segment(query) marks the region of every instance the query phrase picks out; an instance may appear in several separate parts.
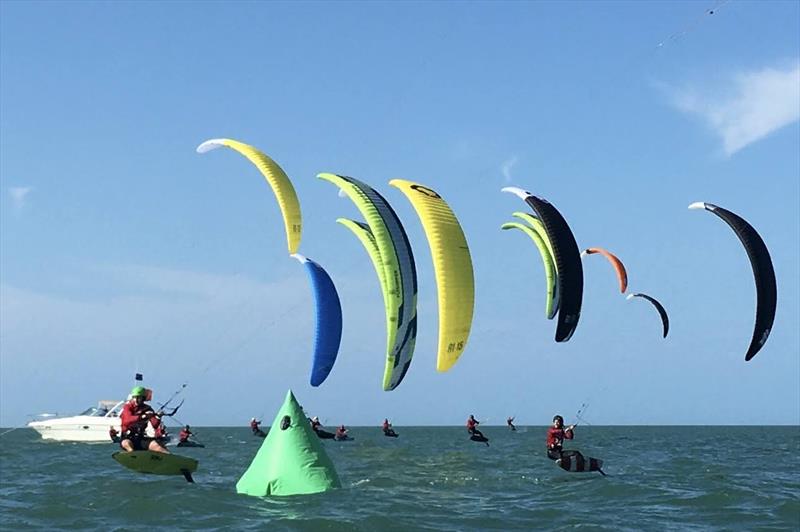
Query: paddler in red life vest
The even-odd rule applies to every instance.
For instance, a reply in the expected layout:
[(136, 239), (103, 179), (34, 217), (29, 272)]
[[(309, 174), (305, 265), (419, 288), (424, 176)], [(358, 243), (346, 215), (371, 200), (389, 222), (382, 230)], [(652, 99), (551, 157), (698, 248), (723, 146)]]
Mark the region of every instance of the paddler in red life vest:
[(143, 386), (135, 386), (131, 392), (131, 399), (123, 406), (121, 414), (121, 430), (122, 438), (120, 445), (127, 453), (136, 450), (147, 450), (169, 454), (169, 451), (154, 439), (146, 436), (146, 428), (148, 423), (156, 430), (160, 427), (161, 423), (159, 416), (152, 408), (144, 402), (147, 392)]
[(472, 414), (471, 414), (466, 422), (466, 426), (469, 433), (471, 435), (482, 437), (484, 437), (481, 431), (477, 429), (477, 425), (481, 423), (476, 420)]
[(565, 430), (563, 427), (564, 421), (562, 416), (556, 415), (553, 419), (553, 426), (548, 429), (546, 442), (548, 459), (557, 460), (561, 460), (563, 451), (563, 439), (574, 439), (574, 425), (570, 425)]
[(193, 435), (193, 434), (190, 429), (189, 425), (185, 425), (181, 430), (179, 433), (179, 441), (180, 443), (184, 443), (188, 441), (191, 435)]

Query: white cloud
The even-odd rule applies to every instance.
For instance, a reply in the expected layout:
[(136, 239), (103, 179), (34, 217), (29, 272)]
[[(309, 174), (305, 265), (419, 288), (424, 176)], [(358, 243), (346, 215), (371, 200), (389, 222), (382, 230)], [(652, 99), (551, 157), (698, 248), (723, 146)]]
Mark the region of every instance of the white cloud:
[(13, 205), (16, 210), (21, 210), (25, 206), (27, 197), (31, 192), (33, 190), (32, 187), (10, 187), (8, 190), (10, 195), (12, 199)]
[(729, 156), (779, 129), (800, 120), (800, 61), (784, 69), (768, 68), (756, 71), (745, 72), (734, 75), (726, 90), (693, 87), (672, 91), (673, 104), (682, 111), (700, 116), (722, 140), (724, 152)]
[(506, 160), (501, 166), (501, 171), (504, 177), (506, 183), (510, 183), (512, 179), (511, 171), (518, 161), (518, 156), (513, 156)]

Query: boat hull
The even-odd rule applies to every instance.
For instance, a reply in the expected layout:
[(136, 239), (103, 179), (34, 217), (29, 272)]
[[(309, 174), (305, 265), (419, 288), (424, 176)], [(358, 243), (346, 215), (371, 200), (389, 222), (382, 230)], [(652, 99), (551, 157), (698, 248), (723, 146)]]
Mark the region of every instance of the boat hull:
[(31, 422), (27, 426), (35, 430), (46, 440), (97, 443), (111, 443), (109, 431), (112, 426), (120, 433), (120, 423), (119, 418), (102, 418), (86, 416), (76, 416), (71, 418), (63, 418)]

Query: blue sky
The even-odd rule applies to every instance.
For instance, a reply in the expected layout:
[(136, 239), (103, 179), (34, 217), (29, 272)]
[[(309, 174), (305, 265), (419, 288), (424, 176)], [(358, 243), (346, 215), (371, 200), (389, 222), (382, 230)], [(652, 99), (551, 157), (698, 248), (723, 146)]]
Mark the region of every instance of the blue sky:
[[(307, 409), (329, 423), (376, 424), (388, 415), (396, 424), (460, 424), (471, 413), (494, 424), (513, 414), (521, 424), (546, 424), (556, 411), (570, 419), (588, 401), (587, 420), (601, 424), (723, 424), (800, 423), (800, 149), (800, 5), (796, 2), (727, 2), (523, 3), (1, 3), (0, 16), (0, 425), (12, 426), (39, 412), (75, 412), (101, 399), (125, 396), (138, 369), (162, 399), (187, 381), (182, 419), (196, 425), (236, 425), (255, 415), (271, 418), (290, 386)], [(359, 216), (355, 207), (315, 175), (323, 170), (351, 175), (373, 185), (392, 203), (409, 233), (419, 273), (419, 332), (414, 362), (404, 382), (392, 393), (381, 392), (385, 345), (383, 306), (377, 279), (361, 244), (334, 219)], [(645, 303), (620, 297), (609, 265), (596, 256), (584, 261), (586, 287), (580, 326), (568, 344), (553, 343), (554, 323), (544, 319), (544, 273), (535, 249), (522, 235), (498, 229), (525, 205), (499, 188), (516, 185), (549, 199), (566, 216), (581, 247), (602, 246), (617, 254), (627, 266), (631, 288), (661, 299), (672, 319), (670, 337), (662, 341), (657, 314)], [(445, 375), (434, 372), (437, 326), (436, 290), (428, 245), (412, 207), (387, 181), (400, 176), (436, 188), (461, 219), (476, 266), (476, 312), (470, 344), (458, 364)], [(344, 310), (344, 333), (338, 363), (323, 387), (308, 385), (313, 331), (313, 300), (303, 267), (287, 256), (278, 205), (258, 172), (234, 152), (194, 153), (199, 142), (224, 136), (256, 145), (280, 163), (295, 183), (305, 218), (301, 252), (325, 266), (337, 285)], [(744, 363), (754, 316), (754, 288), (749, 262), (735, 234), (712, 214), (686, 210), (693, 201), (713, 202), (740, 214), (760, 231), (770, 250), (778, 279), (779, 305), (772, 336), (753, 362)]]

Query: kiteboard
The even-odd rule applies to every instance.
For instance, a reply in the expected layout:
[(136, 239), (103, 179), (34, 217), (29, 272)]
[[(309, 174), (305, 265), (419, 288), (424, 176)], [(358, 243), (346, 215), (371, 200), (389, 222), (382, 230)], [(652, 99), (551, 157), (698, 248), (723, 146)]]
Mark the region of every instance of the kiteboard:
[(329, 432), (319, 429), (315, 431), (314, 431), (319, 438), (322, 439), (334, 439), (335, 435), (334, 433)]
[(477, 442), (487, 443), (485, 444), (489, 447), (489, 440), (487, 437), (479, 435), (473, 434), (470, 436), (470, 440)]
[(396, 438), (400, 435), (394, 432), (384, 432), (384, 436), (389, 437)]
[(265, 438), (267, 434), (260, 430), (258, 430), (252, 433), (254, 434), (252, 435), (256, 436), (260, 438)]
[(605, 475), (602, 470), (603, 461), (602, 460), (590, 457), (584, 457), (579, 451), (565, 451), (562, 455), (561, 459), (556, 461), (556, 464), (565, 471), (570, 472), (592, 472), (597, 471), (604, 475)]
[(112, 454), (112, 458), (124, 466), (134, 471), (142, 473), (160, 475), (183, 475), (187, 482), (194, 482), (191, 473), (196, 471), (198, 467), (198, 461), (194, 459), (173, 454), (169, 454), (144, 450), (146, 451), (118, 452)]
[(194, 441), (188, 440), (186, 441), (179, 441), (176, 445), (176, 447), (190, 447), (203, 448), (206, 446), (205, 445)]

